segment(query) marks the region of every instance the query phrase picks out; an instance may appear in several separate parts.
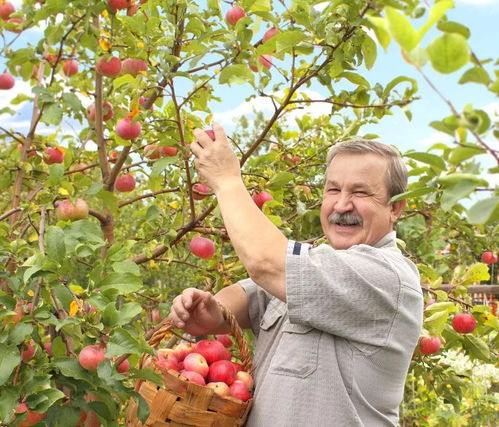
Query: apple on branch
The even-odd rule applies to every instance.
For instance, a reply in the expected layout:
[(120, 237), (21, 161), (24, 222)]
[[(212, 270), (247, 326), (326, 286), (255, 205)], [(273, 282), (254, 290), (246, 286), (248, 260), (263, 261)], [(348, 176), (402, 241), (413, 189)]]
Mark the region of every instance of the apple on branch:
[[(102, 109), (103, 121), (107, 121), (111, 119), (113, 117), (114, 111), (113, 113), (113, 108), (110, 102), (106, 100), (103, 104)], [(95, 108), (95, 104), (91, 104), (87, 109), (87, 118), (92, 122), (96, 121), (95, 120), (96, 115)]]
[(252, 196), (253, 201), (255, 202), (261, 210), (265, 202), (273, 200), (273, 196), (269, 193), (263, 190), (262, 191), (254, 194)]
[(7, 72), (3, 72), (5, 73), (0, 74), (0, 90), (8, 90), (13, 88), (15, 84), (15, 80), (13, 76), (9, 73)]
[(455, 331), (459, 333), (464, 333), (462, 334), (470, 333), (476, 328), (477, 322), (473, 315), (468, 313), (457, 313), (453, 318), (452, 322), (452, 326)]
[(428, 355), (436, 353), (440, 350), (441, 346), (441, 341), (439, 337), (422, 337), (420, 338), (419, 347), (422, 354)]
[(134, 122), (132, 117), (125, 117), (117, 122), (115, 130), (119, 137), (126, 140), (136, 139), (141, 133), (142, 128), (140, 122), (136, 121)]
[(96, 71), (101, 74), (105, 76), (112, 77), (116, 77), (121, 74), (122, 64), (121, 60), (119, 58), (112, 56), (105, 56), (100, 58), (96, 65)]
[(492, 251), (484, 251), (481, 257), (482, 262), (489, 265), (497, 263), (498, 259), (498, 257), (496, 257)]
[(73, 59), (69, 59), (64, 62), (63, 66), (63, 70), (64, 74), (68, 77), (70, 77), (74, 75), (78, 72), (78, 62)]
[(62, 163), (64, 159), (64, 151), (59, 147), (55, 147), (53, 148), (49, 148), (44, 152), (43, 157), (43, 161), (48, 165), (56, 163)]
[(278, 29), (276, 27), (272, 27), (272, 28), (266, 31), (263, 36), (263, 42), (265, 42), (276, 35), (278, 33)]
[(115, 13), (119, 10), (125, 9), (129, 8), (132, 4), (131, 5), (131, 0), (108, 0), (108, 5), (111, 12)]
[(210, 239), (197, 236), (190, 241), (189, 247), (190, 251), (195, 255), (201, 258), (206, 258), (204, 259), (210, 258), (214, 255), (215, 251), (215, 244)]
[(63, 220), (68, 220), (73, 221), (87, 218), (89, 214), (89, 209), (88, 205), (84, 199), (77, 198), (75, 203), (68, 199), (62, 201), (58, 203), (56, 210), (56, 214), (58, 219)]
[(133, 76), (137, 76), (140, 72), (144, 74), (147, 70), (147, 65), (144, 60), (138, 59), (126, 58), (122, 63), (121, 74), (129, 74)]
[(94, 371), (96, 370), (99, 364), (106, 360), (105, 351), (104, 347), (100, 345), (89, 345), (84, 347), (83, 347), (79, 354), (78, 359), (80, 364), (84, 369)]
[(245, 10), (241, 7), (238, 6), (231, 9), (227, 12), (225, 17), (228, 24), (232, 26), (236, 25), (237, 22), (242, 18), (246, 16)]
[(3, 2), (4, 1), (0, 2), (0, 18), (4, 20), (10, 19), (9, 18), (11, 14), (15, 13), (15, 8), (13, 4), (7, 1)]
[(120, 192), (129, 192), (135, 189), (136, 183), (135, 178), (130, 174), (125, 174), (117, 177), (115, 183), (115, 189)]
[(17, 427), (29, 427), (34, 425), (38, 423), (45, 418), (45, 413), (41, 413), (35, 412), (29, 409), (26, 403), (22, 402), (18, 404), (15, 410), (15, 414), (27, 414), (26, 418), (22, 421), (16, 424)]

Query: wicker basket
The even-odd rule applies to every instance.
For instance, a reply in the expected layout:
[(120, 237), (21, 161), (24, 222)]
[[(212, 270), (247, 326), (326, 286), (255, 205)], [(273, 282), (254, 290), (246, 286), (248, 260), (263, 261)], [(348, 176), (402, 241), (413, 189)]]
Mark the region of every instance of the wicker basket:
[[(251, 399), (245, 402), (232, 397), (222, 397), (214, 393), (213, 389), (190, 382), (178, 372), (155, 367), (164, 375), (164, 386), (160, 387), (153, 383), (142, 380), (137, 381), (135, 389), (148, 403), (150, 410), (150, 415), (143, 425), (136, 417), (137, 404), (133, 399), (128, 407), (126, 425), (130, 427), (140, 427), (144, 426), (159, 427), (163, 426), (170, 427), (174, 426), (183, 427), (193, 426), (206, 427), (227, 427), (242, 426), (245, 422), (252, 403)], [(220, 306), (224, 317), (228, 324), (239, 348), (242, 365), (246, 371), (251, 372), (251, 359), (248, 345), (238, 324), (231, 312), (224, 307)], [(156, 348), (169, 332), (173, 326), (165, 319), (160, 328), (153, 334), (149, 340), (150, 345)], [(139, 368), (152, 367), (151, 355), (143, 355), (139, 363)]]

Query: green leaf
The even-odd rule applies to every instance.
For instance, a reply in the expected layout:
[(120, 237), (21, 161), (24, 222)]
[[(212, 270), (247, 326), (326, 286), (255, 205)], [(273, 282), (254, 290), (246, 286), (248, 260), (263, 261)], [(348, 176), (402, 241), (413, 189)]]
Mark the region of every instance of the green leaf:
[(119, 319), (116, 325), (123, 326), (129, 324), (133, 319), (135, 317), (141, 314), (143, 310), (141, 305), (135, 302), (131, 302), (125, 304), (120, 307), (119, 314)]
[(31, 394), (26, 401), (27, 405), (35, 412), (43, 413), (47, 411), (54, 403), (62, 399), (66, 399), (66, 395), (61, 391), (57, 389), (51, 388), (50, 389), (38, 390), (35, 394)]
[(116, 290), (119, 294), (125, 295), (140, 290), (142, 287), (142, 279), (133, 274), (127, 273), (111, 273), (103, 279), (100, 283), (98, 287), (103, 291), (107, 290), (112, 289)]
[(413, 94), (413, 93), (417, 92), (418, 88), (417, 82), (415, 79), (404, 76), (399, 76), (390, 81), (386, 86), (383, 92), (383, 96), (386, 97), (388, 96), (393, 88), (399, 84), (403, 82), (409, 82), (411, 85), (411, 89), (409, 90), (409, 94)]
[(452, 312), (457, 310), (454, 303), (452, 302), (438, 302), (432, 304), (425, 309), (425, 313), (440, 311)]
[(356, 73), (350, 72), (343, 72), (338, 75), (338, 78), (345, 78), (354, 84), (368, 88), (370, 88), (370, 84), (369, 83), (365, 78), (360, 75)]
[(150, 409), (148, 405), (146, 400), (140, 394), (136, 392), (132, 392), (131, 394), (132, 398), (134, 398), (137, 404), (137, 410), (136, 415), (140, 422), (144, 424), (150, 414)]
[[(249, 4), (246, 10), (252, 12), (268, 12), (272, 11), (272, 7), (271, 2), (270, 0), (252, 0)], [(245, 4), (247, 3), (246, 1)]]
[(412, 26), (410, 21), (403, 15), (399, 13), (392, 7), (386, 7), (385, 11), (388, 24), (388, 28), (392, 36), (403, 49), (407, 51), (413, 50), (419, 42), (419, 36), (415, 29)]
[(280, 32), (270, 40), (274, 39), (276, 44), (276, 53), (279, 54), (290, 52), (302, 41), (306, 38), (305, 34), (299, 30), (289, 30)]
[(461, 77), (458, 83), (461, 84), (472, 82), (480, 84), (488, 85), (491, 81), (490, 77), (486, 70), (480, 67), (474, 67), (467, 70)]
[(14, 328), (9, 332), (9, 343), (15, 345), (19, 345), (24, 342), (28, 338), (30, 338), (33, 333), (34, 329), (32, 323), (25, 323), (19, 322), (21, 323), (16, 324)]
[(433, 68), (439, 72), (446, 74), (454, 72), (467, 64), (470, 58), (470, 54), (468, 44), (466, 40), (462, 35), (454, 33), (446, 33), (433, 40), (427, 49)]
[(49, 125), (58, 125), (61, 123), (63, 115), (63, 111), (60, 105), (56, 103), (52, 103), (46, 105), (43, 112), (42, 121)]
[(46, 252), (48, 257), (57, 261), (61, 262), (65, 256), (66, 251), (64, 239), (64, 232), (61, 228), (54, 226), (49, 226), (45, 234), (45, 246)]
[(83, 109), (83, 107), (79, 98), (73, 93), (65, 93), (63, 96), (63, 100), (65, 104), (67, 104), (74, 112), (79, 111)]
[(429, 317), (424, 320), (424, 327), (429, 331), (431, 335), (437, 336), (441, 335), (441, 334), (444, 329), (447, 322), (448, 317), (449, 313), (446, 311), (437, 311)]
[(104, 309), (102, 313), (102, 321), (105, 326), (109, 326), (112, 327), (117, 325), (120, 317), (120, 313), (119, 312), (116, 308), (115, 306), (115, 302), (110, 302)]
[(113, 79), (113, 87), (115, 90), (120, 88), (122, 86), (128, 84), (134, 83), (136, 78), (129, 74), (126, 74)]
[(464, 337), (463, 344), (465, 348), (473, 357), (489, 362), (490, 360), (490, 350), (487, 344), (480, 338), (474, 335), (470, 334), (465, 334)]
[(61, 164), (53, 164), (49, 165), (49, 176), (48, 183), (51, 185), (59, 185), (62, 180), (64, 176), (64, 166)]
[(447, 10), (454, 7), (453, 1), (443, 0), (433, 4), (430, 10), (427, 22), (418, 30), (419, 39), (421, 39), (432, 26), (442, 18)]
[(415, 198), (428, 194), (433, 193), (438, 190), (437, 189), (433, 187), (422, 187), (424, 188), (419, 188), (414, 190), (408, 191), (395, 196), (390, 199), (390, 203), (400, 200)]
[(363, 54), (366, 69), (370, 70), (373, 66), (376, 60), (377, 54), (377, 50), (376, 43), (367, 35), (365, 35), (364, 39), (361, 46), (362, 56)]
[(267, 184), (266, 187), (270, 189), (271, 190), (275, 190), (279, 189), (283, 187), (294, 179), (295, 175), (289, 172), (280, 172), (275, 175), (272, 178)]
[(0, 422), (7, 423), (10, 418), (12, 414), (12, 410), (18, 405), (19, 401), (19, 394), (17, 389), (13, 387), (3, 387), (0, 391)]
[(112, 268), (115, 272), (120, 273), (130, 273), (136, 276), (140, 276), (141, 275), (139, 266), (135, 263), (131, 261), (119, 261), (112, 264)]
[(444, 211), (448, 211), (460, 200), (468, 196), (478, 185), (475, 181), (464, 180), (459, 182), (453, 186), (447, 188), (443, 191), (441, 201), (441, 206)]
[(73, 378), (78, 380), (82, 380), (93, 386), (94, 380), (93, 376), (89, 372), (82, 368), (78, 361), (74, 358), (60, 357), (61, 358), (54, 357), (53, 362), (54, 366), (66, 377)]
[(374, 31), (378, 41), (386, 52), (387, 48), (388, 49), (391, 39), (386, 20), (381, 17), (371, 16), (366, 17), (372, 25)]
[(16, 345), (7, 345), (0, 342), (0, 386), (3, 386), (9, 378), (13, 371), (19, 364), (21, 362), (21, 358), (19, 350)]
[(475, 263), (468, 267), (464, 275), (463, 274), (462, 280), (460, 284), (465, 286), (482, 281), (489, 280), (490, 276), (487, 265), (480, 263)]
[(472, 224), (485, 224), (492, 223), (499, 220), (499, 196), (494, 196), (486, 199), (481, 200), (476, 203), (469, 209), (467, 213), (468, 221)]
[(462, 147), (461, 146), (453, 149), (450, 153), (447, 160), (451, 164), (456, 166), (460, 164), (464, 161), (476, 155), (483, 154), (487, 152), (479, 147), (468, 147), (470, 146)]
[(234, 64), (226, 67), (222, 70), (220, 74), (219, 79), (220, 84), (237, 84), (254, 83), (254, 73), (249, 69), (247, 65), (239, 64)]
[(436, 181), (445, 187), (454, 185), (461, 181), (465, 180), (470, 181), (477, 183), (477, 185), (481, 185), (486, 186), (488, 185), (487, 181), (483, 179), (476, 175), (469, 173), (450, 173), (450, 174), (438, 177)]
[(450, 33), (457, 33), (461, 35), (467, 39), (470, 37), (471, 33), (469, 29), (465, 26), (459, 23), (450, 21), (440, 20), (437, 25), (437, 28), (443, 32)]
[(106, 357), (115, 357), (130, 353), (140, 355), (145, 352), (150, 352), (151, 350), (150, 346), (146, 343), (144, 339), (139, 340), (135, 338), (126, 330), (121, 328), (116, 328), (111, 335), (107, 346)]
[(444, 160), (439, 156), (433, 154), (422, 152), (409, 152), (404, 154), (404, 157), (407, 157), (435, 167), (440, 170), (445, 170), (447, 166), (446, 165)]

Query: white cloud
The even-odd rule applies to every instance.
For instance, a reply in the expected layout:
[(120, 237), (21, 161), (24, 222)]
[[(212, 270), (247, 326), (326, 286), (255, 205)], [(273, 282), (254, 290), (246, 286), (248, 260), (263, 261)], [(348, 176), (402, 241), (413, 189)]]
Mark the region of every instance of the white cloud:
[(456, 3), (459, 4), (465, 4), (475, 6), (483, 6), (492, 5), (495, 3), (497, 3), (497, 0), (457, 0)]
[(426, 149), (436, 143), (446, 143), (450, 142), (450, 136), (447, 134), (443, 132), (436, 132), (425, 138), (421, 139), (417, 141), (416, 142), (416, 146), (421, 147)]

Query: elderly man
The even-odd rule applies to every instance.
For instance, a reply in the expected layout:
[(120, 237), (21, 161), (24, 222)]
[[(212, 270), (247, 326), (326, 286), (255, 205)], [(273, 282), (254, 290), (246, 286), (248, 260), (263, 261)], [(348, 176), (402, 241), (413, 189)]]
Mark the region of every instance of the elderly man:
[(232, 310), (242, 328), (251, 328), (256, 336), (254, 404), (246, 425), (255, 427), (334, 426), (393, 426), (398, 424), (398, 410), (403, 396), (404, 384), (410, 361), (421, 329), (423, 300), (417, 269), (397, 248), (393, 228), (405, 205), (404, 201), (390, 202), (391, 197), (404, 192), (407, 184), (407, 171), (398, 153), (384, 144), (370, 141), (353, 141), (335, 145), (328, 156), (321, 212), (321, 226), (329, 243), (315, 247), (287, 239), (253, 202), (242, 181), (238, 160), (221, 126), (214, 124), (215, 141), (198, 128), (194, 133), (197, 139), (191, 146), (197, 170), (215, 192), (227, 231), (238, 256), (249, 274), (249, 278), (223, 289), (215, 295), (192, 288), (186, 290), (173, 301), (170, 317), (174, 324), (192, 334), (223, 333), (228, 331), (219, 311), (216, 300)]

